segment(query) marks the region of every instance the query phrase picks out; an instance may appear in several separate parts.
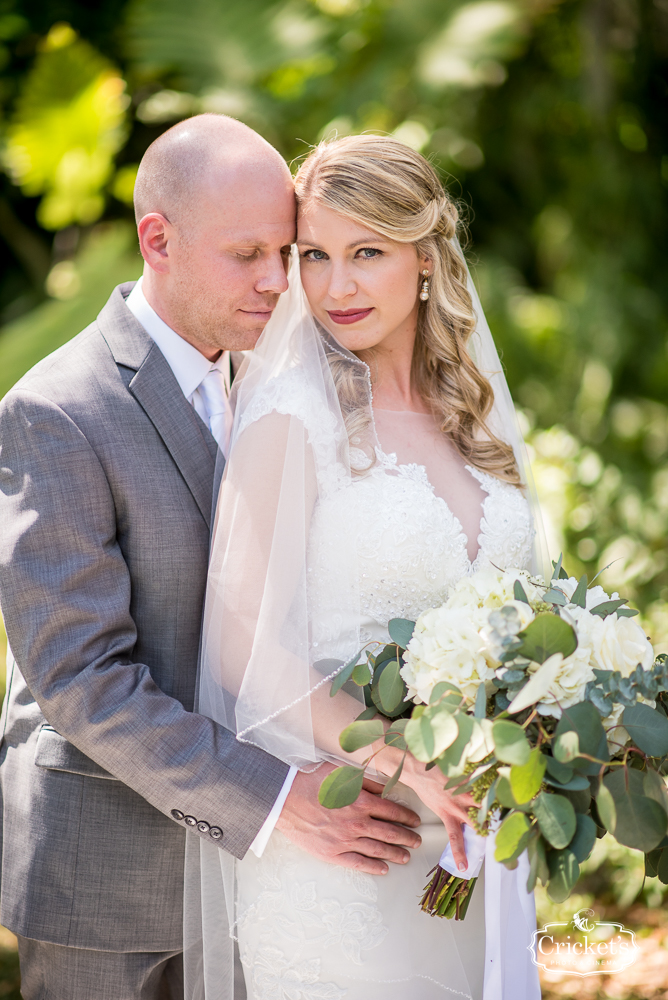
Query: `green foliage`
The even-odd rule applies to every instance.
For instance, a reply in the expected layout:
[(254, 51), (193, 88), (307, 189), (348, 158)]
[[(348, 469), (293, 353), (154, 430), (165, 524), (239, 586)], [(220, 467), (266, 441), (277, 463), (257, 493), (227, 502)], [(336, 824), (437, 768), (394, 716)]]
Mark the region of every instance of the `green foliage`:
[(99, 218), (104, 209), (103, 189), (113, 171), (113, 158), (124, 142), (125, 83), (119, 74), (67, 25), (56, 25), (45, 39), (17, 102), (12, 123), (9, 129), (5, 160), (13, 180), (29, 196), (45, 194), (38, 210), (38, 220), (47, 229), (60, 229), (73, 223), (89, 224)]
[[(574, 732), (578, 738), (578, 754), (585, 754), (594, 760), (588, 760), (580, 756), (575, 757), (572, 762), (575, 769), (587, 774), (599, 774), (601, 763), (609, 760), (609, 756), (606, 737), (599, 713), (591, 703), (585, 701), (565, 709), (555, 731), (555, 735), (558, 741), (557, 746), (563, 747), (567, 744), (558, 739), (567, 733)], [(566, 762), (562, 754), (561, 761)]]
[(577, 640), (573, 627), (559, 617), (549, 613), (543, 613), (537, 615), (527, 628), (519, 634), (522, 644), (516, 652), (521, 656), (538, 663), (543, 663), (552, 656), (560, 652), (565, 657), (572, 654), (577, 647)]
[(534, 748), (530, 753), (528, 761), (522, 765), (513, 765), (510, 770), (509, 781), (513, 797), (518, 804), (528, 803), (540, 790), (546, 768), (546, 758), (539, 748)]
[(496, 834), (495, 845), (495, 860), (500, 861), (512, 861), (523, 851), (527, 844), (530, 830), (530, 822), (522, 812), (512, 812), (507, 815)]
[(530, 757), (530, 747), (522, 727), (516, 723), (506, 720), (500, 720), (494, 723), (492, 731), (496, 756), (500, 760), (507, 764), (520, 765), (528, 764)]
[(459, 731), (456, 717), (438, 706), (427, 709), (416, 718), (411, 719), (407, 724), (405, 733), (408, 746), (415, 757), (422, 762), (429, 762), (440, 756), (444, 751), (454, 743), (458, 736)]
[(563, 796), (542, 792), (533, 803), (533, 807), (541, 833), (552, 847), (560, 849), (568, 846), (576, 831), (577, 824), (575, 810), (569, 801)]
[(622, 715), (622, 722), (633, 741), (639, 748), (652, 757), (662, 757), (668, 753), (668, 718), (646, 705), (639, 703), (626, 708)]
[(362, 790), (364, 775), (364, 770), (350, 766), (344, 766), (334, 769), (323, 781), (319, 790), (319, 803), (325, 807), (332, 809), (344, 807), (353, 803), (358, 797)]
[(648, 852), (655, 849), (666, 834), (668, 819), (664, 807), (654, 799), (646, 796), (643, 781), (643, 775), (640, 771), (619, 768), (605, 775), (601, 791), (598, 797), (599, 812), (609, 830), (619, 842), (629, 847)]

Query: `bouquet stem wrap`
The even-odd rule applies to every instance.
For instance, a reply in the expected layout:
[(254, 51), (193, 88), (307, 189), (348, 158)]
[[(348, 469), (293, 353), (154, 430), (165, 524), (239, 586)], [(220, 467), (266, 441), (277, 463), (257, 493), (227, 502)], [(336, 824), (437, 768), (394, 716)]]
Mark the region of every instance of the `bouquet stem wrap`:
[[(468, 826), (464, 826), (464, 838), (468, 867), (464, 873), (458, 870), (448, 843), (438, 866), (446, 872), (463, 880), (476, 880), (485, 861), (484, 883), (485, 905), (485, 964), (483, 1000), (507, 1000), (512, 997), (528, 1000), (539, 1000), (541, 994), (537, 966), (526, 962), (526, 950), (532, 946), (532, 936), (536, 928), (536, 913), (533, 893), (525, 891), (530, 868), (527, 853), (521, 855), (516, 869), (510, 870), (494, 859), (495, 833), (492, 829), (487, 836), (481, 836)], [(463, 906), (469, 905), (467, 898)], [(511, 912), (513, 919), (509, 927)]]

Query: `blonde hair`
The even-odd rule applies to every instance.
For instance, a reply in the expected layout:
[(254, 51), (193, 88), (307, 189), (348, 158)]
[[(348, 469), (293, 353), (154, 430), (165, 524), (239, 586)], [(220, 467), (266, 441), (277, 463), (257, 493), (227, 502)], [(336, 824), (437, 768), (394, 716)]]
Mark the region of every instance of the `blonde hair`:
[(421, 397), (435, 415), (441, 429), (466, 461), (479, 469), (517, 486), (521, 481), (512, 448), (493, 434), (486, 422), (495, 400), (491, 385), (474, 364), (467, 345), (477, 323), (467, 285), (467, 267), (454, 240), (458, 230), (459, 216), (456, 206), (447, 195), (432, 165), (421, 155), (393, 138), (365, 134), (322, 142), (311, 151), (297, 172), (295, 183), (299, 204), (315, 201), (367, 227), (393, 241), (414, 244), (417, 254), (432, 261), (429, 300), (420, 303), (412, 367), (412, 381)]

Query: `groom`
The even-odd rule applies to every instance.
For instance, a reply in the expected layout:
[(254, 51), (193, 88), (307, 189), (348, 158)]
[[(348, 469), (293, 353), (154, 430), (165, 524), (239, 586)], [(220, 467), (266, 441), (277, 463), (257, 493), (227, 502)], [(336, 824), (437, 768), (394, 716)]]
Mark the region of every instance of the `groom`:
[(0, 921), (18, 935), (24, 1000), (153, 1000), (182, 997), (182, 878), (186, 829), (240, 859), (250, 848), (260, 853), (275, 823), (290, 840), (321, 859), (378, 875), (409, 858), (407, 848), (419, 845), (416, 814), (378, 796), (371, 785), (354, 806), (328, 813), (319, 806), (316, 794), (324, 772), (293, 775), (286, 765), (192, 711), (218, 448), (224, 451), (231, 352), (253, 348), (286, 285), (287, 258), (295, 231), (295, 205), (290, 173), (278, 153), (247, 126), (222, 116), (203, 115), (176, 125), (149, 148), (139, 168), (135, 196), (144, 272), (142, 283), (118, 286), (95, 322), (25, 376), (0, 405), (0, 599), (11, 649), (1, 729), (0, 776), (3, 799), (2, 893)]

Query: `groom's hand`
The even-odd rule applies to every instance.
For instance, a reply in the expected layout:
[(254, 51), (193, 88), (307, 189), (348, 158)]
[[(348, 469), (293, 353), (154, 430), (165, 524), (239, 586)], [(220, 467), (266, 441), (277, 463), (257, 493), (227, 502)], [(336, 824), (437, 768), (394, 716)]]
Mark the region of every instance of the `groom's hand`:
[(375, 875), (387, 874), (389, 868), (387, 862), (404, 864), (411, 858), (407, 848), (417, 848), (421, 843), (421, 837), (411, 829), (420, 825), (420, 818), (414, 811), (380, 796), (382, 786), (365, 778), (363, 790), (355, 803), (346, 807), (331, 810), (319, 805), (318, 796), (319, 786), (334, 766), (324, 763), (313, 773), (297, 773), (276, 826), (291, 842), (313, 856), (330, 863)]

